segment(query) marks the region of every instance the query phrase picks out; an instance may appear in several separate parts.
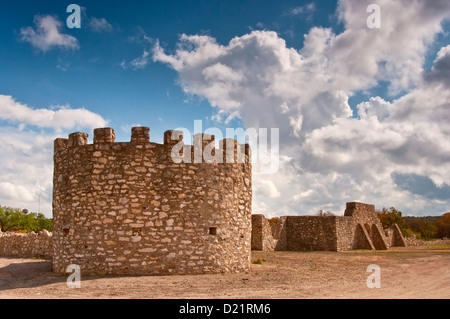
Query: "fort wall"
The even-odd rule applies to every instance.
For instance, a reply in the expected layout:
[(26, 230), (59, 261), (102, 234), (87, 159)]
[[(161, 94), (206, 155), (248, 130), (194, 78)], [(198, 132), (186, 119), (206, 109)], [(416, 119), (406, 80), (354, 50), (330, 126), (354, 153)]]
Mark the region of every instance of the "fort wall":
[(286, 223), (288, 237), (287, 238), (287, 250), (292, 251), (333, 251), (337, 250), (336, 245), (337, 244), (336, 237), (335, 217), (331, 216), (330, 217), (308, 216), (292, 216), (287, 219), (287, 225)]
[(38, 233), (31, 232), (26, 234), (8, 233), (4, 233), (0, 231), (0, 256), (24, 258), (34, 258), (36, 257), (46, 259), (51, 259), (53, 254), (52, 243), (52, 234), (45, 230), (37, 234)]
[[(344, 216), (288, 216), (281, 218), (277, 225), (271, 228), (272, 232), (268, 232), (267, 227), (257, 227), (253, 229), (253, 235), (262, 243), (275, 241), (275, 244), (266, 244), (262, 246), (252, 245), (252, 250), (321, 251), (343, 251), (357, 249), (385, 250), (392, 246), (406, 246), (406, 242), (396, 224), (387, 234), (383, 229), (375, 209), (374, 205), (353, 202), (347, 204)], [(257, 225), (262, 225), (266, 224), (264, 215), (258, 215), (257, 220)]]

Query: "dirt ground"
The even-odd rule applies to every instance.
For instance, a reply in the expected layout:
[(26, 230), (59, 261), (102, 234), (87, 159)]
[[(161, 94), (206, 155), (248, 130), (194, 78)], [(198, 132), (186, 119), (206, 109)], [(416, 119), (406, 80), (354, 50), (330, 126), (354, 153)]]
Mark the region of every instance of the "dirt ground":
[[(350, 299), (374, 298), (393, 299), (427, 298), (438, 299), (450, 299), (450, 248), (409, 247), (397, 248), (382, 252), (361, 251), (343, 252), (252, 252), (252, 261), (260, 257), (264, 260), (263, 264), (252, 264), (249, 273), (190, 276), (140, 277), (82, 277), (81, 289), (68, 289), (65, 277), (56, 275), (51, 272), (51, 262), (42, 260), (24, 259), (0, 258), (0, 299), (104, 299), (109, 298), (132, 299), (253, 299), (335, 299), (339, 298)], [(371, 274), (367, 272), (367, 267), (372, 264), (379, 265), (381, 272), (381, 288), (368, 289), (366, 281)]]

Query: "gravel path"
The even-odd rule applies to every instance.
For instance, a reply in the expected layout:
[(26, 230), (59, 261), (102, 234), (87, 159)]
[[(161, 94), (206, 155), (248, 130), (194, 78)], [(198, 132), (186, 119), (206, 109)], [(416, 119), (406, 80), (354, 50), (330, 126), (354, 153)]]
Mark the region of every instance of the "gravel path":
[[(290, 299), (305, 298), (312, 299), (325, 298), (329, 299), (342, 298), (349, 299), (358, 298), (446, 298), (450, 298), (450, 249), (428, 249), (424, 247), (395, 248), (385, 252), (358, 251), (337, 253), (333, 252), (252, 252), (252, 261), (260, 257), (265, 260), (262, 265), (252, 264), (251, 269), (248, 273), (219, 275), (148, 277), (82, 277), (81, 289), (68, 289), (66, 283), (66, 277), (52, 274), (50, 261), (27, 259), (0, 258), (0, 298), (30, 298), (34, 299), (79, 298), (143, 298), (147, 299), (200, 298), (232, 298), (263, 298)], [(381, 288), (368, 289), (367, 278), (372, 274), (367, 272), (367, 267), (372, 264), (379, 265), (381, 273)]]

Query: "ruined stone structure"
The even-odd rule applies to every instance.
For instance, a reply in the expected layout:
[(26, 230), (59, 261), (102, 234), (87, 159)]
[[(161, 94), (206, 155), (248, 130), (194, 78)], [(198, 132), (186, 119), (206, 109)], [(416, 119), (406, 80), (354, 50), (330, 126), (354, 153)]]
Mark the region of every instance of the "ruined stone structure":
[[(196, 274), (244, 271), (250, 267), (252, 182), (249, 146), (244, 147), (234, 140), (221, 141), (219, 150), (214, 147), (214, 136), (203, 134), (194, 135), (194, 146), (178, 147), (183, 144), (182, 132), (166, 131), (163, 144), (150, 143), (150, 129), (145, 127), (132, 128), (131, 142), (116, 143), (114, 130), (110, 128), (95, 129), (93, 143), (88, 145), (88, 133), (73, 133), (66, 139), (56, 139), (54, 146), (54, 182), (53, 205), (54, 226), (53, 239), (53, 270), (58, 273), (64, 273), (69, 264), (80, 265), (83, 274), (128, 274), (139, 275)], [(208, 148), (211, 154), (223, 156), (224, 164), (202, 160), (200, 153)], [(192, 163), (177, 163), (172, 160), (174, 145), (184, 159), (192, 159)], [(239, 155), (244, 157), (243, 164), (236, 161)], [(224, 150), (234, 150), (230, 157)]]
[[(203, 134), (194, 135), (194, 145), (184, 145), (182, 132), (169, 131), (164, 134), (164, 144), (150, 143), (150, 128), (138, 127), (132, 129), (131, 142), (116, 143), (113, 128), (94, 129), (93, 144), (88, 144), (88, 133), (72, 133), (68, 139), (56, 139), (54, 146), (54, 173), (53, 204), (54, 234), (46, 233), (21, 235), (0, 233), (0, 256), (37, 257), (52, 258), (54, 272), (65, 273), (68, 265), (78, 264), (84, 274), (151, 275), (220, 273), (246, 271), (250, 266), (250, 250), (277, 251), (342, 251), (356, 249), (385, 250), (392, 246), (406, 246), (405, 241), (397, 225), (385, 232), (372, 204), (348, 203), (344, 216), (290, 216), (279, 218), (276, 224), (271, 225), (263, 215), (251, 215), (252, 189), (252, 177), (249, 147), (234, 140), (222, 140), (216, 150), (214, 136)], [(212, 155), (203, 158), (202, 153)]]
[(358, 203), (348, 203), (344, 216), (289, 216), (280, 218), (276, 225), (271, 226), (266, 218), (262, 215), (252, 215), (253, 226), (252, 231), (252, 249), (267, 251), (342, 251), (358, 249), (385, 250), (392, 246), (406, 246), (405, 241), (397, 225), (387, 232), (384, 231), (373, 205)]
[(38, 233), (31, 232), (26, 234), (6, 233), (0, 232), (0, 256), (27, 258), (36, 258), (52, 259), (52, 233), (45, 230), (37, 234)]

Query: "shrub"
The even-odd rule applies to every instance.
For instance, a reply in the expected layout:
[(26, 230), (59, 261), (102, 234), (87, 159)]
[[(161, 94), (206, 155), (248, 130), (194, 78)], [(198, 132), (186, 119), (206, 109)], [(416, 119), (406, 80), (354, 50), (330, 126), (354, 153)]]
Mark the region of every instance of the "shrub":
[(52, 220), (46, 218), (43, 214), (37, 213), (27, 213), (26, 211), (15, 208), (5, 207), (0, 207), (0, 227), (1, 231), (6, 232), (8, 231), (13, 232), (39, 232), (45, 229), (45, 230), (52, 231), (53, 229), (53, 224)]
[(438, 237), (442, 238), (447, 237), (445, 238), (450, 238), (450, 212), (448, 213), (446, 213), (438, 220), (437, 225), (437, 233)]
[(431, 240), (429, 239), (438, 238), (438, 228), (437, 224), (439, 220), (439, 217), (406, 217), (405, 219), (407, 223), (410, 228), (416, 235), (418, 239)]
[(276, 224), (277, 226), (277, 224), (280, 219), (279, 217), (276, 217), (269, 219), (268, 222), (271, 227), (274, 227)]
[(387, 229), (391, 228), (394, 224), (397, 224), (400, 229), (404, 237), (410, 237), (413, 233), (411, 229), (407, 224), (405, 220), (402, 216), (402, 212), (397, 210), (393, 207), (392, 206), (389, 210), (385, 208), (384, 207), (381, 211), (377, 211), (378, 215), (383, 227), (383, 229)]
[(319, 210), (316, 215), (321, 217), (325, 217), (334, 216), (336, 215), (334, 214), (333, 213), (329, 211)]

